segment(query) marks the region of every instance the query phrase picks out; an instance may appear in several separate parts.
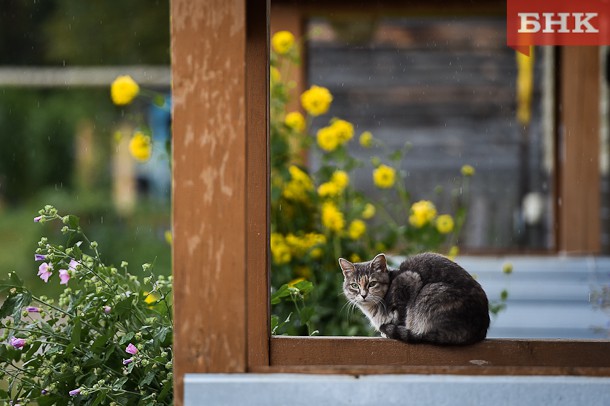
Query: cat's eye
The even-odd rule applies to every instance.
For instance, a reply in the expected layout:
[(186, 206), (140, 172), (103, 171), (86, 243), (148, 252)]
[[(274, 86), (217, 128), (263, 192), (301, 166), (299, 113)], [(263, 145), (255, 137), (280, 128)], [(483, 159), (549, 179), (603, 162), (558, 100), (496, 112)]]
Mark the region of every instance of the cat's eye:
[(359, 285), (357, 283), (353, 282), (352, 284), (351, 282), (349, 286), (354, 289), (358, 289), (359, 287)]
[(368, 285), (369, 288), (375, 287), (378, 283), (375, 281), (371, 281)]

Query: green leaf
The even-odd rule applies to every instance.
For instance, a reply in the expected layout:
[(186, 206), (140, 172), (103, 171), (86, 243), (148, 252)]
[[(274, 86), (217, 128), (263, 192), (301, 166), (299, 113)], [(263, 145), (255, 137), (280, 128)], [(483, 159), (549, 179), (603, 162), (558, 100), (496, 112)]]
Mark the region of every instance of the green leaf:
[(80, 221), (78, 217), (74, 215), (68, 215), (64, 217), (64, 224), (66, 224), (69, 228), (74, 229), (78, 229)]
[(313, 290), (314, 286), (312, 282), (305, 280), (301, 281), (300, 281), (293, 286), (297, 288), (301, 291), (301, 293), (305, 295)]
[(10, 272), (8, 275), (8, 279), (6, 279), (0, 280), (0, 293), (10, 289), (13, 288), (22, 288), (23, 286), (23, 282), (19, 277), (16, 272)]
[(71, 344), (75, 346), (75, 347), (80, 345), (81, 339), (81, 331), (82, 327), (81, 324), (80, 317), (76, 317), (73, 322), (73, 326), (71, 336)]
[(112, 386), (113, 389), (116, 390), (120, 390), (122, 389), (124, 384), (128, 381), (129, 378), (127, 377), (123, 377), (121, 378), (116, 380)]
[(101, 390), (98, 394), (93, 403), (92, 402), (92, 406), (95, 406), (101, 404), (106, 398), (107, 394), (107, 390)]
[(290, 296), (290, 293), (288, 284), (283, 284), (277, 291), (271, 295), (271, 304), (277, 304), (281, 302), (281, 298), (282, 298)]
[(120, 317), (132, 311), (133, 305), (133, 298), (129, 297), (129, 298), (124, 299), (116, 304), (113, 308), (113, 313), (118, 317)]
[(271, 315), (271, 334), (273, 335), (275, 334), (278, 327), (279, 321), (279, 317), (276, 315)]
[(134, 332), (130, 332), (126, 334), (119, 340), (119, 344), (124, 344), (129, 342), (134, 337), (135, 333)]
[(4, 302), (0, 308), (0, 318), (4, 318), (8, 316), (12, 316), (14, 320), (14, 324), (17, 325), (21, 322), (21, 315), (22, 309), (31, 303), (32, 295), (28, 290), (9, 296)]
[(159, 394), (158, 399), (158, 401), (163, 401), (171, 392), (173, 388), (173, 383), (170, 379), (169, 381), (165, 383), (162, 390)]
[(156, 374), (155, 375), (155, 371), (149, 371), (139, 383), (140, 386), (142, 386), (150, 384), (154, 378)]

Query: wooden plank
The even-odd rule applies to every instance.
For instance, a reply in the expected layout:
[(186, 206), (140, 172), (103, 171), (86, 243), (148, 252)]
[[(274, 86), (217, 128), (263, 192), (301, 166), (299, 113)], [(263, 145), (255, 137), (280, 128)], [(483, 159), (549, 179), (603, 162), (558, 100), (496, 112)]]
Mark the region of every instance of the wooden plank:
[(422, 366), (421, 371), (442, 371), (444, 367), (450, 369), (457, 367), (470, 371), (475, 367), (492, 367), (498, 370), (515, 371), (521, 368), (539, 367), (551, 371), (555, 368), (565, 373), (572, 369), (582, 371), (598, 369), (605, 374), (610, 370), (610, 342), (605, 341), (543, 340), (501, 340), (489, 339), (475, 345), (462, 347), (413, 344), (409, 345), (398, 341), (380, 338), (332, 337), (273, 337), (271, 341), (271, 367), (292, 367), (297, 366), (324, 367), (334, 371), (335, 367), (346, 368), (357, 367), (363, 371), (368, 370), (382, 372), (388, 367), (396, 368), (396, 372)]
[(246, 372), (246, 216), (247, 210), (246, 187), (246, 133), (248, 116), (246, 112), (246, 0), (171, 0), (172, 19), (171, 30), (173, 92), (173, 220), (174, 326), (174, 379), (176, 404), (182, 404), (183, 378), (185, 373), (202, 372)]
[(600, 211), (600, 180), (599, 159), (600, 137), (600, 64), (598, 47), (562, 47), (561, 51), (560, 105), (560, 119), (562, 131), (560, 136), (558, 196), (557, 209), (559, 223), (558, 238), (559, 251), (571, 254), (598, 254), (601, 248)]
[(247, 367), (269, 366), (270, 311), (269, 252), (269, 156), (268, 124), (269, 120), (269, 90), (268, 67), (269, 43), (268, 24), (269, 18), (268, 1), (247, 1), (247, 36), (246, 59), (248, 68), (246, 72), (247, 92), (247, 167), (247, 249), (246, 253), (247, 275)]

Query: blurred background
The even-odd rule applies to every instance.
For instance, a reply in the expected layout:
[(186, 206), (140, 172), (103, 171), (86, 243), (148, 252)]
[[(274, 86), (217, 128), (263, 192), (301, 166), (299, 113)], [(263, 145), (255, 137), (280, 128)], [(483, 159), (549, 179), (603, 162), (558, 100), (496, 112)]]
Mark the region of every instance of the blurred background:
[[(156, 271), (167, 276), (171, 271), (170, 247), (166, 233), (170, 230), (170, 185), (169, 162), (165, 144), (169, 142), (170, 126), (169, 99), (156, 104), (149, 98), (139, 98), (128, 107), (115, 107), (110, 98), (110, 83), (119, 75), (132, 75), (141, 86), (169, 95), (169, 5), (167, 1), (115, 0), (88, 4), (67, 0), (1, 0), (0, 5), (0, 268), (2, 275), (15, 270), (37, 292), (53, 293), (53, 286), (44, 284), (36, 275), (37, 265), (32, 258), (41, 234), (58, 233), (57, 226), (35, 224), (32, 219), (45, 204), (55, 205), (62, 214), (77, 214), (90, 238), (98, 241), (104, 258), (109, 263), (119, 264), (123, 260), (130, 262), (135, 272), (143, 262), (154, 262)], [(127, 151), (132, 132), (144, 126), (155, 140), (155, 148), (148, 162), (138, 163)]]

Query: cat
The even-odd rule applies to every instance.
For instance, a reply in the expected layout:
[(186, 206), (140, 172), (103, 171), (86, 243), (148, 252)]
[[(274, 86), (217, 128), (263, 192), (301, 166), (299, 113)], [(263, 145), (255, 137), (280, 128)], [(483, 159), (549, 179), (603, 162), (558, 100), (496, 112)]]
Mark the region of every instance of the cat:
[(481, 286), (472, 276), (456, 263), (441, 255), (430, 253), (425, 253), (409, 257), (401, 263), (398, 270), (388, 268), (385, 254), (379, 254), (371, 261), (359, 263), (352, 263), (342, 258), (338, 260), (344, 276), (343, 290), (348, 301), (359, 308), (369, 319), (373, 327), (385, 337), (399, 340), (410, 343), (429, 343), (441, 345), (466, 345), (475, 343), (485, 339), (490, 322), (487, 296)]

